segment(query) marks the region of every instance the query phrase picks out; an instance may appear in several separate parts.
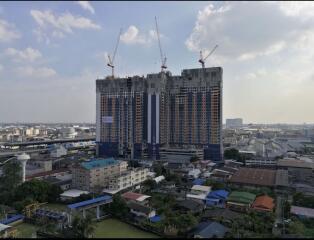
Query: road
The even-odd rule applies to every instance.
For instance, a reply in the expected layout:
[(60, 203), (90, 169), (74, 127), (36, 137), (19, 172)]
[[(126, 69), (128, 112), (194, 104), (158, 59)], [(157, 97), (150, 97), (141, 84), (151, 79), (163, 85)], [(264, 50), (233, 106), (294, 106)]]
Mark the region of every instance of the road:
[(274, 225), (273, 230), (272, 229), (274, 235), (280, 235), (281, 233), (281, 229), (277, 227), (274, 226), (277, 226), (279, 224), (283, 224), (283, 211), (282, 213), (283, 207), (283, 200), (285, 200), (281, 197), (283, 196), (277, 195), (276, 202), (276, 213), (275, 211), (276, 217)]

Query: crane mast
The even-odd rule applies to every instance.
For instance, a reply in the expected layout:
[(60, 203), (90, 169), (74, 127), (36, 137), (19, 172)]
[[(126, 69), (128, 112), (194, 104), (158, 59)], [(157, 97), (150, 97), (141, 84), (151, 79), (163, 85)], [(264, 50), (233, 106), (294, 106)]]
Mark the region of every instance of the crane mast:
[(155, 15), (155, 22), (156, 30), (158, 41), (160, 53), (161, 61), (161, 72), (163, 72), (166, 68), (167, 70), (166, 61), (167, 59), (168, 58), (164, 57), (162, 50), (161, 44), (159, 31), (157, 22), (157, 18)]
[(122, 32), (122, 28), (120, 28), (120, 30), (117, 41), (115, 47), (112, 57), (112, 59), (109, 53), (108, 56), (108, 61), (107, 66), (111, 68), (112, 74), (112, 78), (114, 78), (114, 61), (118, 47), (120, 41), (120, 37)]
[(215, 46), (208, 55), (204, 58), (203, 57), (202, 51), (200, 51), (200, 56), (199, 63), (201, 63), (203, 69), (204, 67), (205, 69), (205, 62), (208, 57), (211, 56), (218, 46), (219, 45), (215, 45)]

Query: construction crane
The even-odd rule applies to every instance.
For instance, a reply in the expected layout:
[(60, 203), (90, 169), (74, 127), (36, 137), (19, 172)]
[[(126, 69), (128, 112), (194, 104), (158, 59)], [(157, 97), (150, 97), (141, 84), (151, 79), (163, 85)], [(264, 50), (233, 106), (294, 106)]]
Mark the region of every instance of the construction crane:
[(217, 44), (205, 58), (203, 58), (202, 51), (200, 51), (200, 58), (198, 62), (201, 63), (203, 69), (204, 67), (205, 69), (205, 62), (207, 58), (211, 55), (212, 55), (212, 54), (216, 49), (218, 46)]
[(158, 41), (160, 53), (161, 61), (161, 72), (163, 72), (166, 68), (167, 70), (166, 62), (167, 58), (165, 57), (164, 56), (162, 50), (160, 39), (159, 31), (157, 22), (157, 18), (155, 15), (155, 20), (156, 30)]
[(112, 78), (114, 78), (114, 61), (118, 46), (120, 41), (120, 37), (122, 32), (122, 28), (120, 28), (120, 30), (116, 44), (113, 55), (112, 54), (112, 58), (109, 53), (108, 55), (108, 61), (107, 66), (111, 68), (112, 72)]

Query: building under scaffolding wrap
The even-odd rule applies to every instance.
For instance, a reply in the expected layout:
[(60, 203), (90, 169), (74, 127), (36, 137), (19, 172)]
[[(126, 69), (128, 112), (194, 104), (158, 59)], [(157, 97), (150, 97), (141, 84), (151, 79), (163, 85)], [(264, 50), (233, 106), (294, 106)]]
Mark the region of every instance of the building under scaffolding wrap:
[(151, 159), (160, 159), (159, 148), (193, 148), (204, 149), (204, 158), (220, 162), (223, 154), (222, 145), (222, 67), (213, 68), (184, 69), (180, 76), (172, 76), (170, 72), (163, 72), (155, 74), (148, 74), (146, 78), (137, 76), (125, 78), (109, 78), (96, 80), (97, 136), (97, 146), (98, 155), (102, 157), (114, 157), (123, 156), (138, 159), (146, 158)]

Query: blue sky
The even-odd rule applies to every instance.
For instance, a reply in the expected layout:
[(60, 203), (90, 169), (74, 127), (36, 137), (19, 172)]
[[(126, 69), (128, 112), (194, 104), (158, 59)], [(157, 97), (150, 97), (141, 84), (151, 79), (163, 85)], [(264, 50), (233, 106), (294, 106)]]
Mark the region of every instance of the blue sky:
[(220, 46), (207, 62), (206, 66), (222, 66), (224, 70), (224, 87), (223, 118), (243, 117), (245, 122), (262, 122), (269, 123), (282, 122), (293, 123), (314, 122), (314, 111), (310, 111), (314, 102), (314, 72), (312, 64), (314, 57), (314, 3), (278, 2), (150, 2), (76, 2), (0, 2), (0, 122), (95, 122), (95, 79), (109, 74), (111, 70), (106, 67), (106, 53), (112, 53), (119, 29), (123, 29), (120, 43), (116, 58), (116, 74), (120, 76), (158, 72), (160, 68), (160, 59), (153, 18), (157, 15), (163, 50), (167, 58), (168, 69), (174, 74), (180, 74), (182, 69), (199, 67), (198, 59), (199, 50), (210, 51), (216, 43)]

